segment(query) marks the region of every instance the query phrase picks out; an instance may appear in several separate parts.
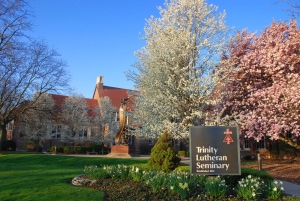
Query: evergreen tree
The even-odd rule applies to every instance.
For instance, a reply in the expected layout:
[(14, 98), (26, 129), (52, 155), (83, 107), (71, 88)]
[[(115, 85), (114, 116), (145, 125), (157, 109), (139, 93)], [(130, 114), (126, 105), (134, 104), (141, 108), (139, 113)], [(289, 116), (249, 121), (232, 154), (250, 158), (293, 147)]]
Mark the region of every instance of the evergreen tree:
[(165, 172), (170, 172), (170, 171), (175, 169), (179, 164), (181, 159), (180, 158), (176, 156), (175, 150), (173, 148), (172, 140), (170, 135), (169, 135), (167, 129), (163, 134), (158, 140), (153, 148), (152, 147), (150, 158), (148, 162), (148, 163), (151, 168), (152, 169)]

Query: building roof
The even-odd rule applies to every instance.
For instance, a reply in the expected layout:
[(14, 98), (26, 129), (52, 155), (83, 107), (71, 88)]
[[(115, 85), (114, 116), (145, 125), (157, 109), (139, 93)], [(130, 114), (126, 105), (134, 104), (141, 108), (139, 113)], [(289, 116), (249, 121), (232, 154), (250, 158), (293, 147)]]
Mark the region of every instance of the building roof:
[[(66, 101), (64, 100), (69, 96), (54, 94), (50, 94), (56, 103), (57, 112), (61, 112), (61, 108), (62, 104)], [(94, 116), (94, 114), (93, 110), (97, 107), (98, 107), (98, 101), (96, 99), (92, 99), (84, 98), (86, 100), (88, 108), (89, 108), (89, 111), (88, 112), (89, 116)]]
[(116, 108), (120, 108), (121, 104), (121, 100), (125, 99), (123, 98), (128, 98), (128, 91), (133, 91), (131, 90), (119, 88), (108, 86), (103, 86), (103, 89), (98, 91), (99, 95), (100, 98), (105, 96), (109, 97), (112, 102), (112, 105), (116, 107)]

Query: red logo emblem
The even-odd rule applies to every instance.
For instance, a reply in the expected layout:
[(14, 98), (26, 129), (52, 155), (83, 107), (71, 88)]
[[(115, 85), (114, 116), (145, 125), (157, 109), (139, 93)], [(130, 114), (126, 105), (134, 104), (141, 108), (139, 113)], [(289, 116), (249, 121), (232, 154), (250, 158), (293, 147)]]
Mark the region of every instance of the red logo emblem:
[(224, 140), (222, 141), (225, 142), (228, 144), (231, 144), (229, 143), (234, 142), (231, 136), (230, 136), (232, 133), (228, 128), (225, 133), (224, 131), (224, 133), (226, 136)]

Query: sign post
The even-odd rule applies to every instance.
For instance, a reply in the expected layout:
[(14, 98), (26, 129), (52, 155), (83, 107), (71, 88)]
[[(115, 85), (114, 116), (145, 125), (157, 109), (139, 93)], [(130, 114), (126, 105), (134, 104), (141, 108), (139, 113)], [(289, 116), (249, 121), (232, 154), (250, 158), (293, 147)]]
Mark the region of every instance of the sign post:
[(214, 175), (241, 175), (240, 160), (239, 133), (237, 127), (227, 126), (191, 126), (190, 129), (190, 170), (191, 174)]

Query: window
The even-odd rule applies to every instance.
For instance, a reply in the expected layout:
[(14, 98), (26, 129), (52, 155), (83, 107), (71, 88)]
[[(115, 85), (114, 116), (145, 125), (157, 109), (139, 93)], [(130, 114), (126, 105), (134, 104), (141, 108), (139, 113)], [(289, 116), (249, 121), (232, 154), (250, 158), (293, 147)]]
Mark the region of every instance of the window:
[(61, 138), (61, 126), (57, 125), (53, 125), (52, 129), (51, 133), (52, 131), (51, 136), (53, 138)]
[(257, 149), (265, 149), (265, 137), (262, 137), (261, 140), (260, 139), (257, 143)]
[(87, 136), (87, 129), (81, 129), (83, 130), (79, 131), (79, 137), (82, 137), (86, 138)]
[(7, 131), (12, 131), (13, 130), (13, 126), (12, 123), (8, 123), (7, 126)]
[(250, 148), (250, 139), (249, 138), (245, 138), (244, 141), (244, 149), (249, 150)]

